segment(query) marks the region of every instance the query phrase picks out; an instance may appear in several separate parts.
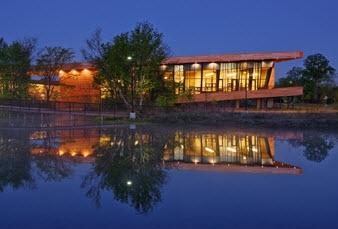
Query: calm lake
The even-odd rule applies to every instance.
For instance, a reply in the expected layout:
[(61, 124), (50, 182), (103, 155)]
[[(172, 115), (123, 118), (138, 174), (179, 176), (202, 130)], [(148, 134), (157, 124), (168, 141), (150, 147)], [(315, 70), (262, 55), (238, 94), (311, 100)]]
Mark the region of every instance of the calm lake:
[(37, 121), (31, 117), (15, 118), (9, 121), (7, 116), (1, 120), (0, 141), (0, 228), (338, 228), (338, 134), (330, 132), (218, 126), (123, 125), (106, 127), (67, 127), (45, 128), (51, 125), (42, 122), (34, 126)]

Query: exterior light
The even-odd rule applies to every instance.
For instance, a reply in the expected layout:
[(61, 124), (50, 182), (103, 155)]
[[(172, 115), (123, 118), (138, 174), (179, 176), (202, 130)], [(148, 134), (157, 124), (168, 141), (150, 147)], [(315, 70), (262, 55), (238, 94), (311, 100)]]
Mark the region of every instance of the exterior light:
[(91, 153), (87, 150), (84, 150), (82, 153), (83, 157), (88, 157), (90, 154)]
[(200, 68), (200, 64), (196, 63), (194, 63), (193, 65), (192, 63), (192, 68), (195, 69), (199, 69)]
[(132, 60), (132, 58), (133, 57), (129, 56), (127, 58), (128, 61)]
[(129, 180), (126, 182), (127, 186), (131, 186), (132, 185), (132, 181)]
[(65, 152), (63, 150), (59, 150), (59, 155), (62, 156)]
[(169, 78), (166, 76), (163, 78), (166, 80)]
[(184, 149), (184, 147), (181, 143), (180, 147), (183, 149)]
[(214, 165), (216, 161), (213, 159), (212, 158), (209, 162)]
[(248, 158), (245, 156), (243, 156), (243, 159), (246, 160)]
[(72, 156), (76, 156), (76, 152), (72, 152), (71, 155)]
[(138, 145), (139, 141), (137, 139), (134, 143), (135, 146)]

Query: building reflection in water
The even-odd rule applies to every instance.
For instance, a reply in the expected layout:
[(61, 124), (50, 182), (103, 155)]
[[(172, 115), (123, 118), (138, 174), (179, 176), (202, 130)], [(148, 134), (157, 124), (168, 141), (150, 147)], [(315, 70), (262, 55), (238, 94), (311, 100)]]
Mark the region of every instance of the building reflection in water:
[[(45, 174), (46, 180), (59, 181), (72, 175), (75, 164), (86, 164), (90, 166), (82, 182), (82, 186), (86, 191), (86, 195), (99, 205), (102, 190), (111, 192), (114, 198), (120, 202), (128, 204), (140, 212), (149, 212), (162, 198), (162, 189), (167, 180), (168, 170), (172, 169), (227, 172), (294, 174), (302, 174), (302, 168), (281, 162), (275, 161), (275, 141), (276, 135), (244, 132), (208, 131), (199, 130), (195, 131), (182, 131), (151, 128), (146, 127), (131, 131), (127, 126), (109, 129), (72, 129), (63, 130), (24, 132), (20, 133), (21, 144), (10, 144), (17, 136), (5, 135), (1, 136), (0, 149), (15, 149), (16, 154), (20, 152), (27, 152), (23, 158), (26, 166), (21, 166), (23, 160), (12, 160), (10, 156), (3, 153), (9, 150), (1, 150), (0, 160), (9, 165), (0, 170), (2, 179), (0, 190), (4, 190), (8, 186), (14, 186), (18, 187), (28, 182), (32, 183), (35, 178), (30, 167), (35, 164), (37, 172)], [(25, 174), (19, 181), (11, 181), (11, 175), (13, 171), (7, 171), (7, 168), (28, 168), (24, 171), (17, 170), (13, 172)], [(301, 139), (303, 136), (295, 136)], [(20, 162), (20, 166), (15, 164)]]
[(280, 173), (301, 174), (302, 170), (296, 166), (291, 165), (281, 162), (275, 161), (275, 136), (255, 135), (251, 133), (240, 133), (234, 134), (218, 132), (187, 132), (177, 131), (170, 134), (166, 135), (162, 142), (156, 142), (156, 134), (152, 133), (143, 133), (139, 132), (133, 133), (126, 129), (116, 133), (103, 132), (97, 129), (72, 129), (58, 131), (51, 134), (45, 131), (40, 131), (34, 132), (30, 135), (31, 149), (32, 154), (36, 154), (48, 152), (52, 152), (61, 156), (71, 156), (82, 162), (89, 161), (93, 161), (95, 157), (102, 156), (100, 151), (94, 150), (101, 146), (109, 146), (112, 148), (117, 145), (121, 149), (125, 149), (120, 152), (133, 148), (138, 148), (146, 145), (157, 148), (158, 153), (162, 155), (162, 160), (166, 163), (178, 162), (175, 168), (186, 169), (196, 169), (216, 171), (260, 172), (275, 173)]
[[(174, 144), (172, 147), (165, 145), (164, 153), (163, 157), (165, 161), (182, 162), (178, 167), (182, 169), (195, 169), (200, 170), (223, 171), (254, 172), (282, 173), (297, 174), (303, 173), (300, 168), (281, 162), (274, 161), (275, 153), (275, 137), (270, 137), (247, 134), (243, 134), (205, 133), (192, 132), (188, 133), (177, 132), (175, 135)], [(192, 163), (196, 165), (191, 165)]]

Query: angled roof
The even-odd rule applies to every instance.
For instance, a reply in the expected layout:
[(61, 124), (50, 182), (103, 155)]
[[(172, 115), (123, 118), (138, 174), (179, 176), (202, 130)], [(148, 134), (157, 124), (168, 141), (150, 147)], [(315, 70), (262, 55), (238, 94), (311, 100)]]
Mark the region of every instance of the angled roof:
[[(229, 62), (252, 61), (272, 61), (279, 62), (297, 59), (301, 59), (304, 55), (302, 51), (293, 51), (291, 52), (262, 52), (248, 53), (230, 54), (208, 55), (181, 56), (170, 57), (164, 60), (161, 64), (179, 64), (200, 63), (223, 62)], [(74, 63), (64, 65), (62, 70), (66, 71), (87, 69), (90, 70), (95, 70), (95, 66), (93, 64), (86, 62)], [(35, 70), (35, 66), (31, 70), (33, 73)]]
[(230, 54), (208, 55), (185, 56), (169, 57), (161, 63), (166, 64), (178, 64), (199, 63), (222, 62), (228, 62), (251, 61), (272, 61), (279, 62), (297, 59), (302, 58), (304, 55), (302, 51), (293, 51), (289, 52), (266, 52), (248, 53)]

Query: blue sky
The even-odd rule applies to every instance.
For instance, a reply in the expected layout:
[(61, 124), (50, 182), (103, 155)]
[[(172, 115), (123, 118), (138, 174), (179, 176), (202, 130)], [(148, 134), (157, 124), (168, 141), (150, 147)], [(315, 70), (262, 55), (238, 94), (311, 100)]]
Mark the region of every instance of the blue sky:
[[(83, 0), (79, 1), (63, 0), (1, 0), (0, 13), (0, 36), (9, 41), (26, 37), (38, 37), (39, 46), (59, 45), (73, 49), (78, 53), (77, 59), (82, 59), (79, 50), (84, 47), (84, 42), (93, 32), (97, 28), (102, 28), (104, 39), (109, 40), (115, 35), (132, 29), (137, 22), (148, 21), (155, 25), (158, 30), (164, 33), (166, 42), (170, 47), (173, 55), (211, 54), (262, 51), (278, 51), (301, 50), (307, 55), (320, 52), (329, 58), (333, 67), (338, 68), (338, 31), (337, 27), (338, 17), (338, 1), (332, 0), (285, 0), (281, 1), (265, 0), (238, 0), (234, 1), (218, 0), (175, 0), (165, 1), (145, 0), (141, 1), (133, 0), (116, 1), (110, 0)], [(288, 69), (295, 65), (302, 65), (302, 60), (277, 64), (277, 77), (283, 76)]]

